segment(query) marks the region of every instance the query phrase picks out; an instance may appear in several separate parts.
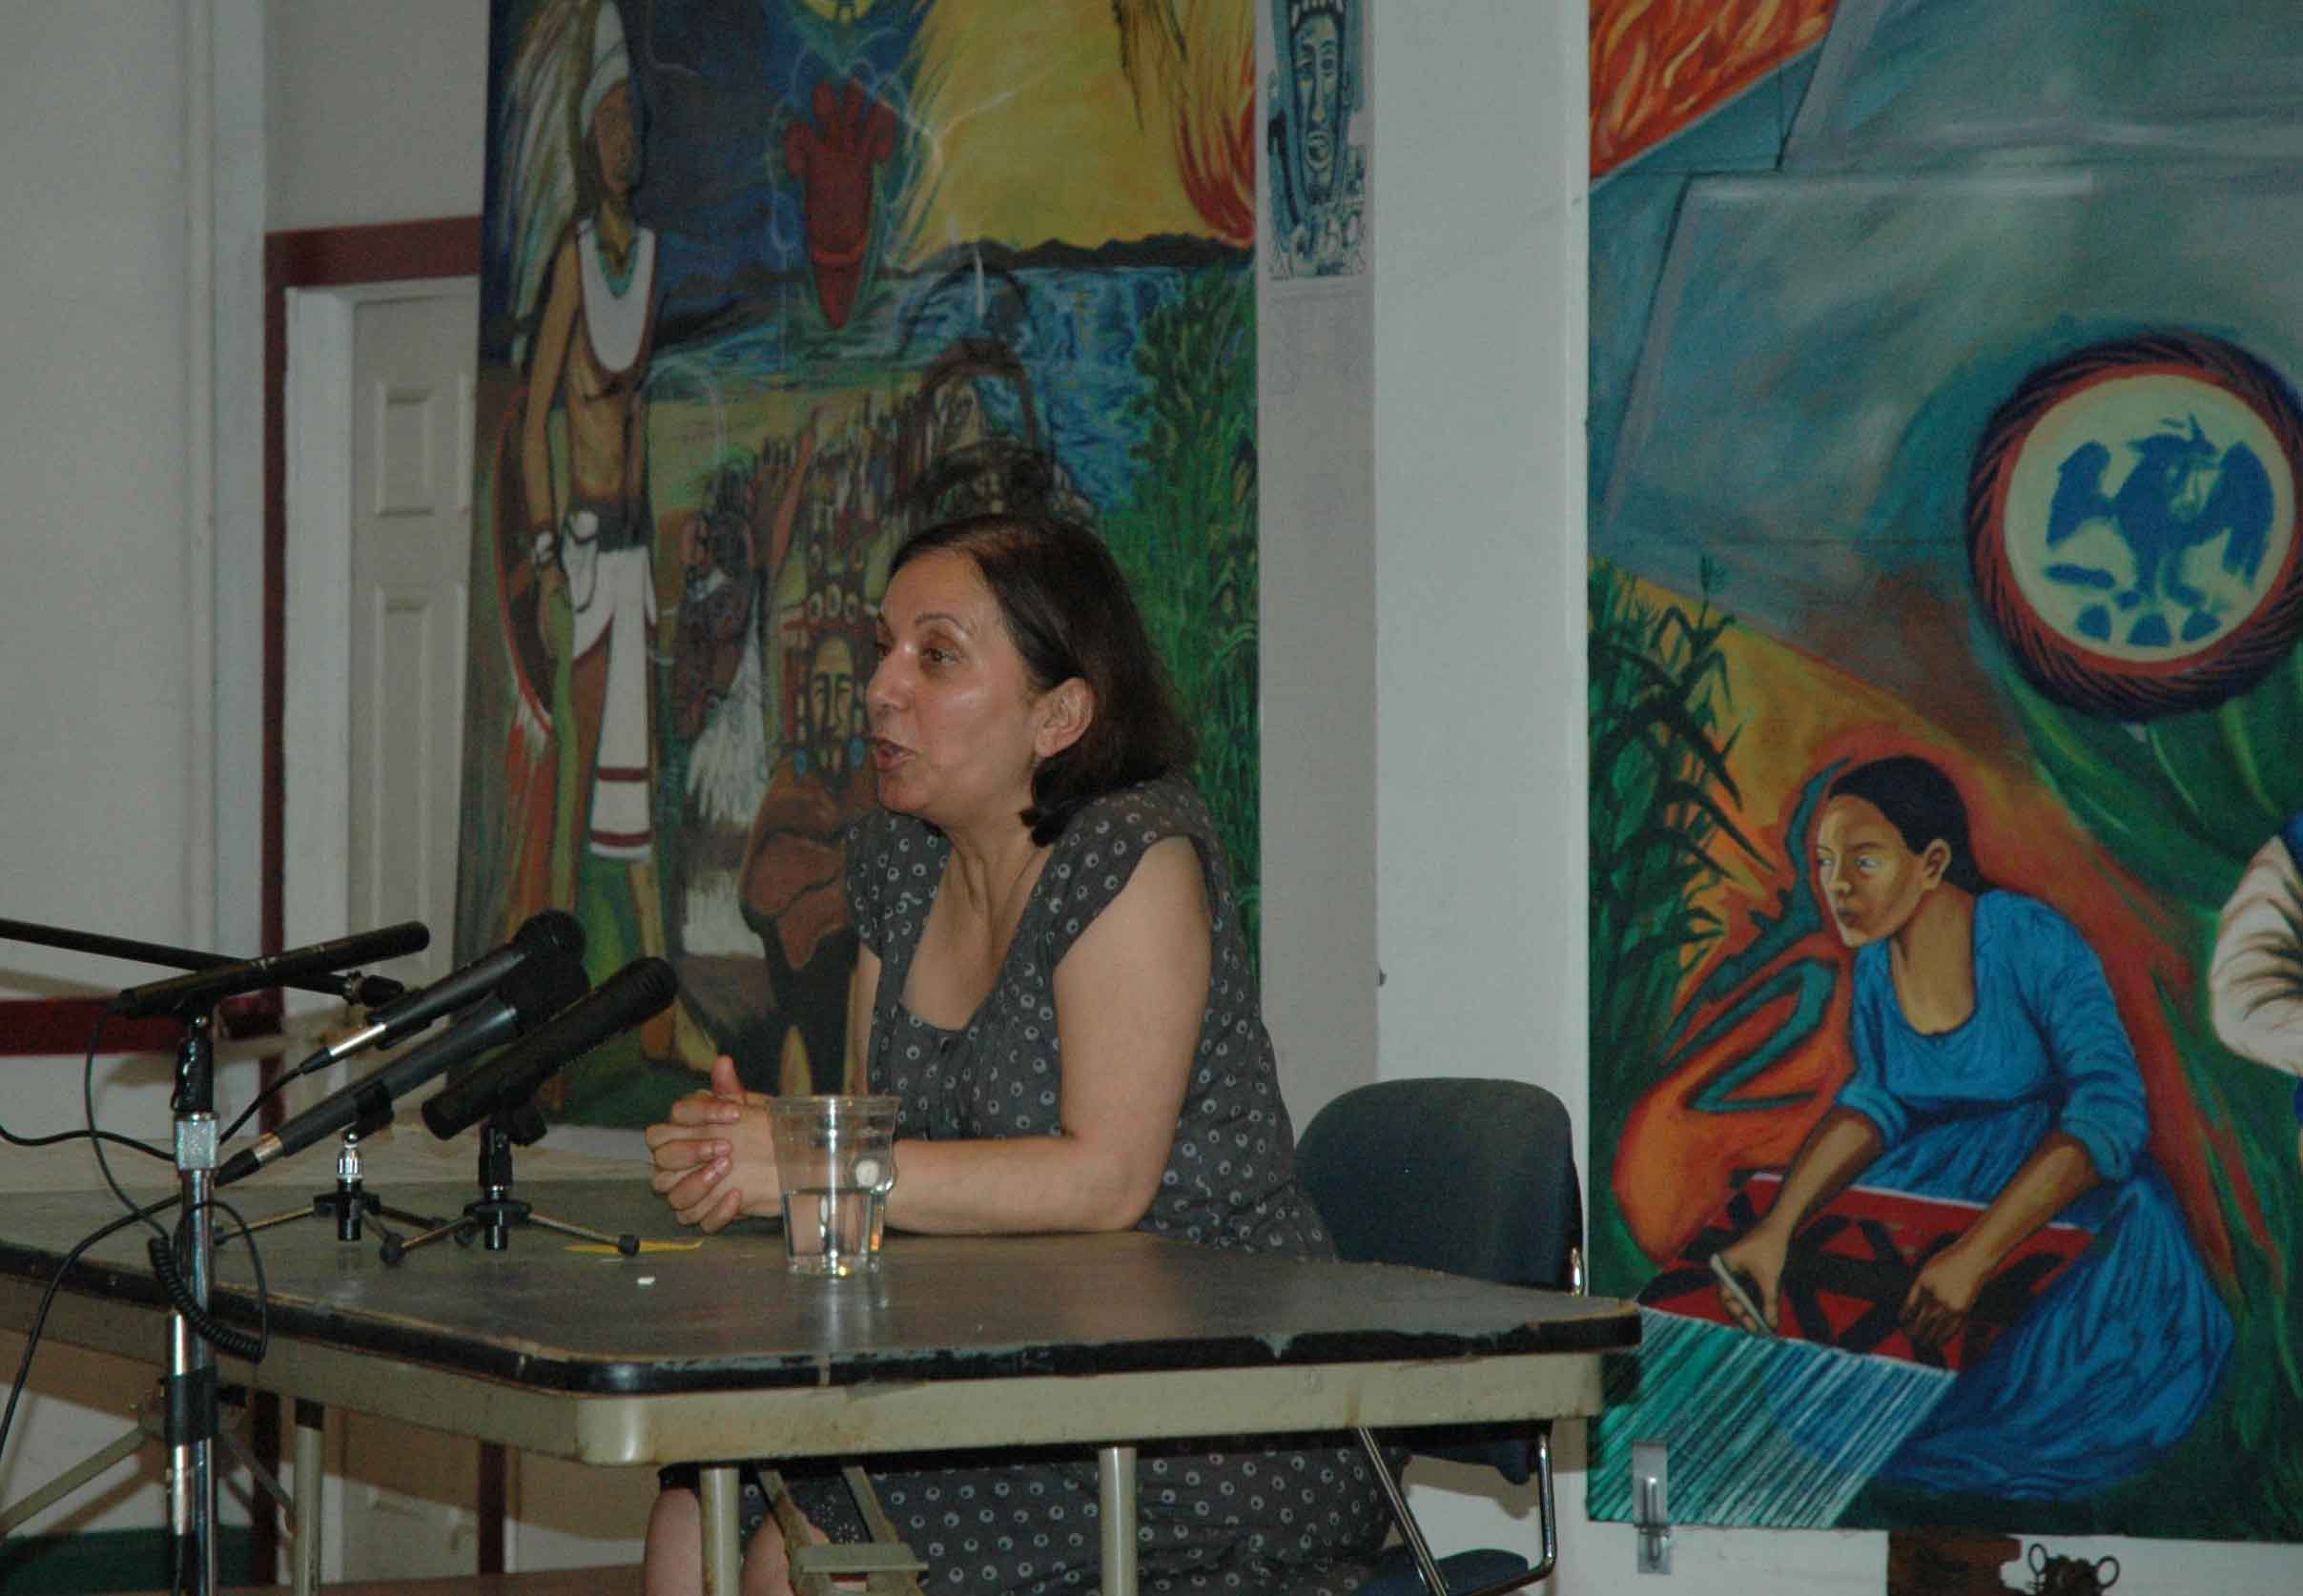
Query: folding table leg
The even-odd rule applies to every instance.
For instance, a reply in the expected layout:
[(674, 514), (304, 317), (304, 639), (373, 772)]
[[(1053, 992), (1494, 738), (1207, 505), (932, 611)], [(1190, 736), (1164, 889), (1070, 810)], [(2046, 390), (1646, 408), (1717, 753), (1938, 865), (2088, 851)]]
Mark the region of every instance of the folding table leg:
[(701, 1507), (701, 1532), (703, 1546), (704, 1596), (738, 1596), (742, 1552), (739, 1470), (735, 1463), (706, 1463), (699, 1467), (698, 1495)]
[(292, 1585), (295, 1596), (312, 1596), (321, 1586), (324, 1453), (324, 1410), (320, 1404), (300, 1399), (296, 1400), (292, 1463), (293, 1491)]
[(1137, 1540), (1136, 1447), (1129, 1445), (1111, 1445), (1099, 1449), (1100, 1515), (1101, 1531), (1102, 1596), (1138, 1596)]

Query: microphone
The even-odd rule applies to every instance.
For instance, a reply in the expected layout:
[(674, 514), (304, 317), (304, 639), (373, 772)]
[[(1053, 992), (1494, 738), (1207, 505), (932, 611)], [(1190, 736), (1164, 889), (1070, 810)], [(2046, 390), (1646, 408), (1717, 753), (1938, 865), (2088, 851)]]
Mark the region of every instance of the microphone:
[(109, 1004), (110, 1013), (133, 1019), (200, 1010), (239, 993), (276, 986), (299, 984), (318, 975), (422, 951), (429, 945), (430, 933), (421, 922), (411, 922), (243, 961), (231, 962), (122, 991)]
[(447, 1031), (394, 1057), (363, 1078), (336, 1091), (219, 1166), (214, 1183), (220, 1187), (345, 1128), (364, 1136), (392, 1122), (394, 1100), (476, 1054), (525, 1033), (583, 994), (589, 983), (578, 960), (562, 955), (526, 961), (505, 977), (495, 994), (472, 1006)]
[(422, 1106), (422, 1117), (435, 1136), (445, 1140), (499, 1111), (523, 1105), (552, 1074), (615, 1034), (637, 1024), (668, 1007), (678, 992), (677, 974), (664, 958), (650, 957), (632, 962), (513, 1047), (443, 1088)]
[(424, 988), (397, 998), (371, 1012), (366, 1025), (298, 1063), (283, 1078), (306, 1075), (372, 1047), (388, 1047), (444, 1014), (461, 1011), (492, 991), (523, 962), (551, 956), (580, 961), (586, 940), (580, 924), (572, 914), (554, 908), (532, 916), (516, 931), (509, 942)]

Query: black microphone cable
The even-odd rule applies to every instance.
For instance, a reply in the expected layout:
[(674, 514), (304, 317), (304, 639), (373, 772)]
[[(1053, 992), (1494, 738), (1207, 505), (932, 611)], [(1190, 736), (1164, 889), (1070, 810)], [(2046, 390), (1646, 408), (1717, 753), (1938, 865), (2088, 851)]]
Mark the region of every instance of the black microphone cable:
[(239, 1132), (266, 1102), (278, 1095), (301, 1076), (294, 1069), (283, 1070), (268, 1084), (262, 1086), (230, 1124), (220, 1132), (217, 1140), (220, 1147)]
[[(173, 1241), (154, 1237), (147, 1239), (147, 1255), (154, 1274), (173, 1306), (200, 1338), (232, 1356), (252, 1363), (260, 1361), (269, 1348), (268, 1290), (259, 1254), (245, 1218), (225, 1199), (214, 1196), (179, 1216)], [(180, 1272), (177, 1253), (189, 1245), (188, 1230), (197, 1206), (218, 1209), (231, 1217), (246, 1244), (255, 1278), (258, 1329), (254, 1333), (217, 1321), (209, 1308), (199, 1304)], [(229, 1237), (216, 1242), (219, 1248)]]
[(20, 1136), (0, 1125), (0, 1141), (14, 1146), (31, 1149), (51, 1146), (77, 1139), (91, 1138), (137, 1152), (164, 1162), (174, 1162), (170, 1152), (123, 1135), (105, 1131), (91, 1132), (85, 1129), (76, 1129), (41, 1136)]
[(154, 1219), (154, 1215), (181, 1204), (181, 1193), (171, 1193), (148, 1204), (138, 1205), (115, 1179), (103, 1149), (107, 1140), (173, 1163), (174, 1156), (139, 1140), (97, 1129), (93, 1119), (93, 1073), (108, 1013), (99, 1013), (84, 1056), (82, 1086), (85, 1129), (38, 1137), (19, 1137), (0, 1128), (0, 1138), (18, 1146), (45, 1146), (87, 1136), (108, 1184), (126, 1211), (75, 1244), (57, 1264), (27, 1331), (25, 1344), (5, 1407), (0, 1409), (0, 1459), (6, 1456), (7, 1441), (56, 1295), (75, 1263), (92, 1247), (125, 1227), (142, 1221), (154, 1232), (147, 1243), (148, 1258), (172, 1305), (203, 1339), (245, 1361), (259, 1361), (269, 1347), (269, 1286), (255, 1239), (245, 1218), (224, 1199), (212, 1195), (204, 1204), (229, 1215), (247, 1247), (256, 1288), (257, 1328), (255, 1334), (220, 1323), (195, 1300), (178, 1270), (175, 1252), (193, 1217), (191, 1210), (179, 1216), (175, 1237)]
[[(172, 1153), (134, 1138), (113, 1133), (85, 1128), (34, 1136), (20, 1136), (0, 1125), (0, 1140), (17, 1147), (35, 1148), (57, 1145), (73, 1139), (90, 1138), (98, 1143), (110, 1142), (173, 1164)], [(86, 1067), (92, 1072), (94, 1054), (108, 1016), (100, 1010), (89, 1047)], [(93, 1124), (93, 1111), (88, 1117)]]
[[(82, 1090), (85, 1129), (83, 1134), (90, 1137), (99, 1169), (107, 1184), (132, 1217), (143, 1217), (156, 1237), (165, 1237), (167, 1232), (149, 1218), (121, 1186), (113, 1174), (104, 1150), (104, 1136), (96, 1127), (93, 1092), (93, 1064), (109, 1013), (99, 1013), (84, 1057)], [(173, 1166), (175, 1157), (173, 1152), (163, 1155)]]
[[(174, 1156), (96, 1128), (93, 1095), (93, 1072), (107, 1016), (99, 1014), (84, 1057), (82, 1090), (86, 1129), (69, 1135), (89, 1136), (106, 1182), (127, 1212), (68, 1257), (56, 1279), (86, 1246), (128, 1223), (141, 1219), (154, 1233), (145, 1245), (152, 1269), (170, 1303), (202, 1340), (251, 1363), (259, 1361), (268, 1347), (268, 1288), (255, 1237), (238, 1212), (212, 1194), (203, 1206), (219, 1208), (232, 1217), (246, 1243), (257, 1283), (258, 1335), (221, 1324), (197, 1301), (181, 1274), (177, 1253), (186, 1240), (185, 1228), (194, 1217), (191, 1210), (180, 1216), (174, 1237), (150, 1216), (182, 1198), (177, 1193), (160, 1202), (139, 1207), (115, 1178), (104, 1152), (104, 1140), (117, 1140), (174, 1162)], [(23, 1369), (28, 1375), (32, 1342), (29, 1341)], [(44, 1298), (42, 1320), (48, 1311)]]
[(279, 1094), (297, 1077), (291, 1073), (284, 1072), (268, 1084), (261, 1087), (230, 1124), (218, 1136), (219, 1146), (228, 1141), (240, 1131), (264, 1103)]
[(0, 1457), (5, 1457), (7, 1441), (20, 1398), (29, 1381), (30, 1370), (55, 1297), (73, 1264), (90, 1248), (114, 1233), (137, 1221), (151, 1222), (150, 1216), (180, 1201), (178, 1195), (173, 1194), (106, 1223), (76, 1244), (59, 1263), (47, 1287), (26, 1335), (26, 1342), (4, 1411), (0, 1409)]
[[(193, 1296), (189, 1286), (177, 1272), (171, 1243), (155, 1238), (147, 1241), (148, 1258), (172, 1304), (197, 1335), (217, 1348), (252, 1363), (260, 1361), (269, 1345), (268, 1288), (254, 1235), (243, 1217), (226, 1200), (213, 1196), (178, 1216), (175, 1245), (186, 1244), (186, 1232), (199, 1207), (217, 1208), (230, 1216), (247, 1244), (256, 1283), (257, 1329), (254, 1334), (218, 1322)], [(171, 1534), (172, 1596), (181, 1596), (186, 1570), (180, 1545)], [(212, 1410), (215, 1397), (206, 1399)]]
[[(121, 1224), (140, 1217), (154, 1231), (146, 1245), (151, 1267), (171, 1305), (203, 1340), (247, 1361), (259, 1361), (268, 1346), (268, 1292), (255, 1238), (238, 1213), (212, 1194), (203, 1206), (218, 1208), (231, 1215), (245, 1238), (257, 1282), (258, 1322), (264, 1328), (258, 1336), (219, 1323), (197, 1300), (181, 1273), (177, 1251), (187, 1243), (186, 1229), (196, 1211), (189, 1210), (179, 1217), (175, 1236), (149, 1217), (154, 1207), (139, 1208), (114, 1177), (103, 1150), (104, 1136), (95, 1128), (93, 1096), (93, 1069), (107, 1016), (99, 1014), (83, 1064), (83, 1098), (88, 1129), (79, 1134), (89, 1136), (107, 1183), (128, 1212)], [(180, 1194), (168, 1200), (181, 1202)]]

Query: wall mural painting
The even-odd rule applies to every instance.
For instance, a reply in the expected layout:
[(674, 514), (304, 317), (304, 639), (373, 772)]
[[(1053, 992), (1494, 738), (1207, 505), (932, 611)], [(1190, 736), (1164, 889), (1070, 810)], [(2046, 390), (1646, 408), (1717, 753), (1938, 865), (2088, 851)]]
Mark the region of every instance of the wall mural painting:
[(1642, 1301), (1644, 1356), (1614, 1367), (1589, 1481), (1594, 1517), (1633, 1519), (1632, 1442), (1666, 1443), (1672, 1518), (1713, 1524), (1966, 1529), (1986, 1564), (2015, 1563), (2025, 1533), (2303, 1540), (2303, 749), (2302, 289), (2279, 265), (2303, 239), (2303, 201), (2283, 175), (2303, 146), (2303, 50), (2272, 7), (2201, 0), (2172, 52), (2142, 0), (1841, 0), (1802, 6), (1595, 0), (1592, 12), (1591, 1112), (1594, 1285)]
[(559, 1116), (622, 1126), (649, 1121), (725, 1049), (756, 1090), (835, 1090), (841, 1083), (845, 986), (856, 949), (845, 908), (843, 829), (871, 801), (862, 703), (888, 559), (908, 530), (972, 508), (1037, 507), (1091, 521), (1132, 576), (1205, 748), (1200, 772), (1253, 911), (1256, 872), (1253, 0), (1049, 0), (1024, 17), (1000, 0), (496, 0), (492, 15), (471, 659), (458, 949), (471, 954), (548, 905), (577, 911), (594, 981), (645, 954), (674, 962), (682, 998), (645, 1029), (598, 1050), (551, 1083)]

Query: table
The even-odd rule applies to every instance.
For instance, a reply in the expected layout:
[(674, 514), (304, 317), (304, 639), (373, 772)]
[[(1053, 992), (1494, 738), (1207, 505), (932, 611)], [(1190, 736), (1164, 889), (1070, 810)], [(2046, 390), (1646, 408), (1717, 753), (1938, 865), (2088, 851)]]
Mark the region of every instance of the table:
[[(1496, 1286), (1420, 1270), (1312, 1261), (1201, 1247), (1139, 1234), (961, 1238), (891, 1236), (877, 1275), (843, 1281), (790, 1276), (773, 1227), (747, 1221), (713, 1238), (682, 1230), (641, 1182), (524, 1181), (516, 1191), (541, 1213), (676, 1247), (628, 1258), (577, 1250), (547, 1231), (524, 1227), (502, 1253), (442, 1244), (385, 1266), (374, 1239), (343, 1244), (320, 1219), (270, 1229), (259, 1238), (273, 1341), (260, 1366), (218, 1359), (226, 1381), (602, 1466), (703, 1463), (707, 1590), (735, 1590), (735, 1461), (1074, 1442), (1100, 1450), (1106, 1596), (1133, 1596), (1134, 1445), (1155, 1439), (1576, 1416), (1600, 1406), (1599, 1355), (1636, 1343), (1636, 1308), (1626, 1302)], [(135, 1227), (108, 1238), (76, 1264), (49, 1320), (48, 1336), (119, 1356), (164, 1364), (166, 1308)], [(0, 1222), (0, 1325), (27, 1330), (42, 1290), (70, 1247), (122, 1210), (109, 1192), (11, 1194)], [(243, 1245), (219, 1248), (213, 1305), (220, 1318), (253, 1324), (253, 1276)], [(469, 1183), (400, 1186), (380, 1194), (397, 1207), (453, 1217), (475, 1193)]]

